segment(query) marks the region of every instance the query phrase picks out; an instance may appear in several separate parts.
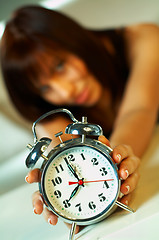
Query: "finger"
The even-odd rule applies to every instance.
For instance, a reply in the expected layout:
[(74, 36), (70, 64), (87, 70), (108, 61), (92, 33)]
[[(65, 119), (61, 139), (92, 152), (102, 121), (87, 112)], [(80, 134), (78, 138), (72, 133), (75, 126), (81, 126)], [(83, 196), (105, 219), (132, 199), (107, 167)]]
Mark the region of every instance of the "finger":
[(122, 198), (120, 201), (122, 203), (126, 205), (130, 205), (129, 204), (131, 200), (132, 194), (131, 193), (127, 195), (126, 195), (123, 197)]
[(120, 190), (124, 195), (126, 195), (130, 193), (136, 188), (139, 178), (139, 173), (137, 169), (133, 174), (128, 177), (122, 184)]
[[(76, 225), (75, 234), (77, 234), (80, 230), (80, 226)], [(65, 222), (66, 225), (70, 230), (72, 226), (73, 225)]]
[(119, 166), (119, 172), (118, 170), (119, 176), (120, 178), (124, 180), (128, 178), (128, 176), (132, 174), (139, 166), (140, 162), (140, 159), (137, 157), (133, 155), (134, 156), (129, 157), (121, 162)]
[(130, 146), (129, 146), (122, 144), (123, 145), (119, 145), (114, 148), (112, 154), (111, 154), (116, 163), (119, 163), (124, 159), (130, 156), (131, 155), (133, 155), (133, 152)]
[(33, 169), (35, 170), (31, 170), (25, 178), (25, 180), (28, 184), (29, 183), (39, 182), (41, 178), (41, 173), (40, 169)]
[(98, 138), (99, 141), (110, 147), (110, 143), (108, 139), (103, 135), (100, 135)]
[(38, 191), (34, 193), (33, 192), (32, 199), (33, 210), (35, 214), (41, 214), (43, 211), (43, 200), (39, 191)]
[(58, 221), (58, 217), (51, 211), (49, 211), (46, 207), (43, 212), (44, 219), (50, 224), (52, 225), (56, 225)]

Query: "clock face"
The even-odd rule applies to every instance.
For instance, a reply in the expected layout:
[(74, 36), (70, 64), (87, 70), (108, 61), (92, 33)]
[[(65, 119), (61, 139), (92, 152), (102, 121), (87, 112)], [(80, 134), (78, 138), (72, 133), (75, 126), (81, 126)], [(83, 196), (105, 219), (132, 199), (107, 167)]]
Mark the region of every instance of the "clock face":
[(85, 145), (81, 145), (77, 146), (71, 147), (62, 151), (52, 158), (50, 158), (49, 163), (45, 168), (43, 173), (41, 187), (42, 185), (42, 190), (45, 200), (51, 209), (58, 215), (67, 220), (79, 222), (79, 224), (83, 222), (91, 222), (98, 218), (110, 210), (117, 198), (119, 189), (119, 183), (117, 171), (109, 157), (108, 157), (101, 151), (93, 147)]

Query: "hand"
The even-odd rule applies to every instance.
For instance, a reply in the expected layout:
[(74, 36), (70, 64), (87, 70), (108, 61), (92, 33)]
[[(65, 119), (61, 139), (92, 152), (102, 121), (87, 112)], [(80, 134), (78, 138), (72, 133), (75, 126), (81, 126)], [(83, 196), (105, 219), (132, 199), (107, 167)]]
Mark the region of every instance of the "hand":
[[(123, 204), (128, 205), (130, 201), (132, 193), (135, 189), (137, 185), (139, 178), (139, 173), (138, 168), (140, 164), (140, 160), (133, 152), (133, 151), (130, 146), (122, 144), (117, 146), (116, 146), (111, 154), (112, 157), (115, 163), (118, 163), (118, 169), (119, 176), (122, 180), (122, 182), (120, 190), (121, 194), (120, 195), (122, 196), (121, 200), (120, 200)], [(105, 144), (110, 146), (110, 144), (108, 140), (103, 136), (100, 136), (99, 139), (102, 143), (106, 143)]]
[[(52, 225), (56, 225), (58, 221), (58, 217), (51, 211), (50, 211), (45, 207), (44, 209), (44, 204), (43, 199), (39, 191), (37, 191), (33, 193), (32, 198), (33, 211), (34, 213), (39, 215), (43, 213), (43, 215), (45, 219), (48, 223)], [(41, 177), (41, 173), (40, 169), (34, 169), (29, 172), (25, 179), (27, 183), (31, 183), (29, 184), (36, 182), (40, 182)], [(75, 234), (78, 233), (79, 229), (79, 226), (76, 226), (76, 230)], [(71, 224), (66, 223), (66, 225), (70, 228), (71, 228)]]
[[(49, 211), (46, 207), (44, 209), (44, 204), (43, 199), (39, 191), (36, 191), (32, 196), (32, 201), (33, 209), (34, 213), (39, 215), (43, 213), (43, 215), (46, 221), (51, 224), (54, 225), (56, 225), (58, 220), (58, 218), (53, 212)], [(29, 184), (36, 182), (40, 182), (41, 177), (41, 173), (40, 169), (34, 169), (29, 172), (25, 179), (27, 183), (31, 183)]]

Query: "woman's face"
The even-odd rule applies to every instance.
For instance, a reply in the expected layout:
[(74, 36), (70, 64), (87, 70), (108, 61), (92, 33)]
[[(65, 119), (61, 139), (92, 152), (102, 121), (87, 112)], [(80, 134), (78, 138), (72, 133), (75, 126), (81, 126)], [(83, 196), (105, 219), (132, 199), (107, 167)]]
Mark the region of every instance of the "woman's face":
[(57, 105), (74, 105), (91, 106), (95, 104), (99, 100), (101, 93), (101, 89), (102, 89), (101, 85), (87, 69), (83, 61), (71, 54), (68, 54), (65, 61), (59, 61), (52, 75), (52, 77), (47, 80), (45, 78), (40, 84), (40, 88), (41, 96), (47, 101), (52, 104)]

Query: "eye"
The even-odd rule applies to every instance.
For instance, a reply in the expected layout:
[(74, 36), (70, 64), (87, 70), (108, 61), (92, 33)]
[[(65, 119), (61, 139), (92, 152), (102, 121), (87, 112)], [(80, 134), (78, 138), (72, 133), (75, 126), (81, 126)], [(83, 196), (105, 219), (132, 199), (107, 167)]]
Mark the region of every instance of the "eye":
[(58, 72), (60, 72), (64, 70), (65, 61), (64, 63), (64, 61), (60, 61), (56, 66), (55, 70)]
[(51, 88), (47, 85), (44, 85), (40, 87), (40, 92), (43, 94), (49, 91), (50, 89)]

